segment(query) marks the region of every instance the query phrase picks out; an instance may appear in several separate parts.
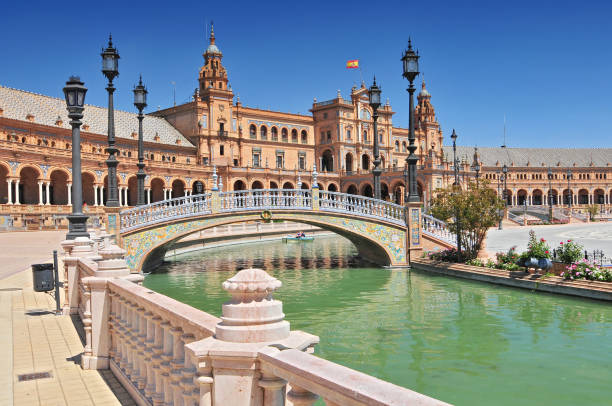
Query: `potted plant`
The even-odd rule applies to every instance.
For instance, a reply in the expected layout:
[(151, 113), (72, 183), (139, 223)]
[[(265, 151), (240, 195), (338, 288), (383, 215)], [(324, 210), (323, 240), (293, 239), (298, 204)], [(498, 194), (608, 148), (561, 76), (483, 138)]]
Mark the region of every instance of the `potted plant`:
[(526, 255), (525, 266), (530, 267), (543, 269), (544, 270), (548, 270), (552, 268), (550, 249), (544, 238), (537, 239), (534, 231), (530, 229), (528, 248)]

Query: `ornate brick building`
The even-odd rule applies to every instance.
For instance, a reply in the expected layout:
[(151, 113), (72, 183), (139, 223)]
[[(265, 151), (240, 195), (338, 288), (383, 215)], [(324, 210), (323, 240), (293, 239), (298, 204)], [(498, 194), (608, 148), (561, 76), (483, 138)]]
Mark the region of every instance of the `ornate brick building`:
[[(319, 186), (328, 190), (372, 196), (373, 136), (379, 136), (383, 174), (381, 178), (383, 196), (400, 204), (403, 200), (403, 168), (407, 155), (408, 129), (393, 126), (392, 118), (394, 113), (388, 100), (379, 110), (378, 135), (373, 134), (372, 111), (368, 103), (368, 91), (364, 84), (359, 88), (353, 86), (347, 99), (339, 91), (335, 99), (312, 102), (311, 116), (258, 109), (242, 105), (230, 86), (228, 71), (222, 61), (223, 55), (211, 30), (210, 43), (204, 54), (204, 63), (199, 72), (198, 85), (190, 102), (148, 114), (143, 121), (147, 178), (145, 182), (147, 202), (155, 202), (166, 198), (200, 193), (210, 188), (213, 168), (218, 171), (224, 190), (311, 187), (313, 164), (317, 166)], [(10, 221), (22, 221), (24, 215), (43, 220), (46, 225), (57, 224), (62, 216), (70, 211), (71, 165), (71, 133), (64, 100), (0, 86), (0, 227)], [(508, 165), (507, 195), (509, 204), (545, 204), (548, 191), (548, 168), (553, 172), (552, 191), (554, 204), (567, 204), (570, 189), (574, 205), (593, 203), (608, 205), (612, 199), (611, 169), (612, 149), (530, 149), (460, 147), (458, 151), (461, 180), (474, 179), (473, 163), (481, 163), (481, 179), (490, 179), (495, 188), (503, 165)], [(419, 160), (418, 187), (425, 205), (436, 189), (453, 182), (452, 147), (443, 146), (443, 138), (429, 94), (424, 83), (417, 97), (415, 124)], [(107, 108), (86, 105), (82, 130), (83, 188), (87, 213), (100, 212), (106, 198), (106, 142)], [(121, 205), (128, 206), (136, 202), (137, 122), (136, 113), (115, 111), (117, 144), (120, 150), (118, 176)], [(566, 174), (569, 168), (573, 172), (568, 190)]]

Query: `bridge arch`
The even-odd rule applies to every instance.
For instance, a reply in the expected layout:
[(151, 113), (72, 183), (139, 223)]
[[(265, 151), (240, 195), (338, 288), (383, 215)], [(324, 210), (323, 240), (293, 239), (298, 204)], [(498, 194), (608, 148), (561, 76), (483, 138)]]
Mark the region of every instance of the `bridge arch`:
[[(312, 225), (331, 231), (348, 239), (354, 244), (362, 258), (381, 265), (405, 265), (405, 228), (398, 226), (360, 219), (350, 215), (342, 216), (337, 213), (278, 211), (272, 211), (273, 220), (284, 220)], [(126, 259), (130, 268), (134, 270), (150, 271), (161, 264), (167, 251), (175, 242), (188, 235), (215, 227), (229, 224), (261, 220), (261, 212), (236, 212), (190, 219), (178, 219), (126, 234), (122, 237), (123, 245), (127, 252)]]

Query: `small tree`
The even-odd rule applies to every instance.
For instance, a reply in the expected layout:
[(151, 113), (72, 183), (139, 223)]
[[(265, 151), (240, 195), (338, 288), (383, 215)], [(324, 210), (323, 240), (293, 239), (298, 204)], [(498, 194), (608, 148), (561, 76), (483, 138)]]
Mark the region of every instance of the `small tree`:
[(489, 182), (485, 180), (478, 184), (470, 182), (467, 190), (463, 190), (458, 186), (453, 185), (444, 189), (439, 189), (431, 204), (431, 213), (434, 217), (447, 222), (450, 231), (456, 234), (460, 229), (462, 257), (467, 260), (475, 258), (478, 254), (488, 229), (498, 223), (500, 219), (500, 212), (504, 207), (503, 202), (489, 186)]
[(597, 204), (587, 205), (586, 209), (589, 215), (589, 218), (592, 222), (595, 218), (595, 217), (599, 211), (599, 208)]

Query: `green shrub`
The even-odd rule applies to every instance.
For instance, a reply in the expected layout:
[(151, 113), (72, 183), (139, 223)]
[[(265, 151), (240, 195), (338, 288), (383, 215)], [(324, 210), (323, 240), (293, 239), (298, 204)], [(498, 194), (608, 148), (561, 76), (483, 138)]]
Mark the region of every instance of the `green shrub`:
[(582, 258), (583, 252), (583, 246), (570, 240), (565, 241), (567, 242), (560, 242), (560, 246), (557, 250), (558, 256), (560, 261), (566, 264), (570, 264), (574, 263), (578, 261)]

